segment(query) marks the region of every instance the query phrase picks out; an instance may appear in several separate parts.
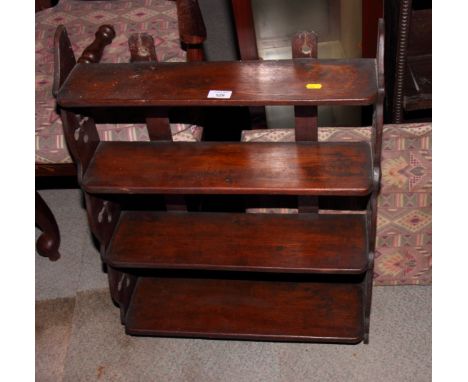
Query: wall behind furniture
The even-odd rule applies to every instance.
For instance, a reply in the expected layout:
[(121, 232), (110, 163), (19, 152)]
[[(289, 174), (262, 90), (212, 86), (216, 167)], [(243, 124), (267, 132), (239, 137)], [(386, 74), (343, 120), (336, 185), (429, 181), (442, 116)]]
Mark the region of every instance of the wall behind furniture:
[(199, 4), (203, 15), (207, 31), (207, 39), (204, 45), (206, 57), (208, 61), (222, 61), (235, 60), (239, 59), (237, 48), (237, 41), (233, 19), (230, 0), (199, 0)]

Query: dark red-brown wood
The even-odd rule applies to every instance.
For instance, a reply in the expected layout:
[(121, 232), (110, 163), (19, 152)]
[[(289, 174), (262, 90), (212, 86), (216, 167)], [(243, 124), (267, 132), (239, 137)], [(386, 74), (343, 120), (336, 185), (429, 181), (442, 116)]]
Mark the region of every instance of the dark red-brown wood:
[(365, 142), (340, 143), (336, 142), (323, 143), (309, 142), (287, 143), (222, 143), (206, 142), (198, 143), (176, 142), (101, 142), (83, 178), (83, 188), (89, 193), (123, 193), (204, 194), (272, 194), (295, 195), (367, 195), (372, 187), (370, 146)]
[(236, 28), (237, 40), (241, 60), (257, 60), (258, 56), (256, 36), (252, 9), (251, 4), (251, 0), (231, 0), (231, 4)]
[(292, 215), (225, 213), (186, 213), (144, 212), (123, 212), (106, 254), (105, 261), (113, 267), (122, 268), (197, 269), (252, 271), (264, 272), (348, 274), (357, 274), (366, 271), (367, 263), (366, 216), (362, 214), (352, 215), (334, 215), (300, 214)]
[[(201, 13), (196, 0), (177, 0), (178, 22), (182, 42), (187, 52), (187, 60), (199, 60), (203, 58), (202, 42), (206, 39), (206, 33)], [(54, 75), (53, 94), (56, 95), (59, 88), (76, 63), (74, 54), (64, 26), (59, 26), (56, 31), (54, 43)], [(54, 216), (43, 200), (36, 205), (36, 222), (39, 227), (47, 227), (48, 232), (43, 234), (37, 244), (38, 250), (43, 252), (42, 248), (53, 248), (52, 253), (58, 248), (59, 238), (58, 228)], [(114, 27), (103, 25), (97, 30), (95, 40), (84, 50), (79, 62), (98, 62), (105, 46), (111, 42), (115, 35)], [(76, 164), (50, 164), (36, 163), (36, 176), (77, 176)], [(36, 12), (57, 4), (59, 0), (35, 0)], [(150, 126), (154, 127), (153, 120), (148, 119)], [(55, 244), (51, 244), (50, 239), (53, 235)], [(150, 130), (151, 137), (156, 128)]]
[(59, 25), (56, 30), (54, 36), (54, 72), (52, 92), (54, 96), (56, 96), (61, 86), (76, 64), (76, 59), (72, 47), (71, 42), (68, 36), (66, 28), (62, 25)]
[(362, 3), (362, 57), (370, 58), (376, 56), (376, 46), (375, 42), (377, 38), (378, 32), (378, 21), (383, 15), (383, 4), (384, 0), (363, 0)]
[[(303, 107), (305, 106), (295, 106), (295, 141), (318, 141), (317, 107), (313, 106)], [(292, 53), (293, 59), (302, 58), (317, 58), (317, 35), (313, 32), (303, 31), (295, 35), (292, 40)]]
[[(61, 86), (60, 97), (70, 102), (62, 111), (66, 140), (78, 164), (80, 184), (85, 192), (92, 232), (100, 242), (102, 258), (108, 265), (111, 296), (121, 310), (121, 318), (129, 334), (356, 343), (368, 340), (378, 192), (380, 177), (383, 87), (383, 26), (379, 23), (378, 60), (351, 60), (337, 61), (308, 59), (268, 62), (158, 65), (154, 63), (102, 66), (98, 70), (78, 64), (68, 77), (71, 81)], [(93, 122), (79, 106), (148, 106), (140, 109), (149, 118), (166, 118), (166, 106), (245, 106), (288, 104), (309, 107), (324, 104), (361, 104), (374, 103), (374, 117), (371, 142), (324, 143), (310, 142), (280, 143), (246, 143), (100, 142)], [(195, 194), (289, 195), (298, 196), (299, 214), (293, 216), (171, 212), (126, 212), (118, 202), (123, 194), (164, 194), (169, 206), (186, 195), (190, 209), (202, 209)], [(310, 214), (315, 207), (311, 201), (316, 195), (369, 196), (367, 211), (354, 214)], [(234, 90), (230, 100), (207, 101), (204, 90)], [(308, 83), (323, 85), (315, 88), (324, 92), (303, 91)], [(149, 115), (155, 109), (161, 110), (161, 115)], [(355, 73), (355, 83), (346, 82)], [(216, 87), (227, 84), (233, 89)], [(304, 114), (305, 121), (314, 117)]]
[[(295, 141), (318, 141), (318, 106), (294, 106), (295, 122)], [(304, 31), (295, 34), (291, 40), (292, 50), (292, 55), (293, 59), (302, 58), (317, 58), (318, 50), (318, 40), (315, 32), (308, 31)], [(298, 197), (298, 208), (300, 213), (316, 213), (319, 209), (319, 204), (318, 197), (308, 196), (310, 197)]]
[(128, 38), (128, 43), (131, 56), (130, 62), (158, 62), (154, 44), (154, 40), (152, 36), (146, 33), (134, 33)]
[[(372, 104), (375, 100), (377, 91), (375, 59), (325, 60), (303, 59), (294, 60), (233, 62), (162, 63), (157, 64), (147, 63), (120, 64), (76, 65), (59, 92), (57, 100), (62, 107), (137, 106), (194, 106), (213, 105), (236, 106), (277, 105), (335, 105), (339, 104), (356, 105)], [(210, 90), (233, 91), (230, 99), (207, 99)], [(305, 87), (310, 83), (321, 84), (321, 89), (309, 89)]]
[(206, 40), (206, 30), (200, 8), (197, 0), (176, 0), (179, 33), (182, 43), (189, 45), (200, 45)]
[(76, 168), (75, 164), (71, 163), (56, 164), (36, 163), (35, 166), (35, 177), (52, 176), (65, 176), (69, 177), (77, 175)]
[(60, 257), (59, 251), (60, 241), (60, 235), (57, 223), (53, 214), (48, 206), (38, 192), (35, 190), (35, 223), (42, 231), (36, 243), (36, 251), (42, 256), (47, 257), (52, 261), (57, 261)]
[(361, 284), (304, 282), (237, 280), (174, 278), (139, 278), (125, 320), (127, 333), (138, 335), (187, 336), (214, 338), (236, 338), (241, 339), (359, 343), (363, 337), (362, 315), (362, 295)]
[(78, 63), (82, 64), (93, 63), (98, 63), (102, 57), (105, 47), (110, 44), (116, 35), (115, 31), (112, 25), (101, 25), (95, 34), (95, 38), (93, 42), (87, 47), (85, 49), (82, 54), (78, 60)]

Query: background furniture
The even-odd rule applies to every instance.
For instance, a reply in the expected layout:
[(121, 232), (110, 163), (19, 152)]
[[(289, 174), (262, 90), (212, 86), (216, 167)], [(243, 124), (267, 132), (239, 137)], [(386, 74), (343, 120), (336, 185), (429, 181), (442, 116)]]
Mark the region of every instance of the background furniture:
[[(252, 9), (252, 0), (231, 0), (238, 41), (241, 60), (250, 60), (258, 58), (257, 39), (255, 28), (254, 15)], [(383, 6), (382, 1), (364, 0), (362, 2), (362, 57), (367, 57), (371, 58), (376, 56), (375, 42), (377, 35), (377, 21), (383, 14)], [(329, 6), (332, 13), (331, 17), (340, 17), (340, 2), (335, 0), (330, 0)], [(323, 41), (325, 41), (322, 35), (318, 37)], [(313, 24), (309, 26), (315, 28)], [(286, 7), (289, 4), (285, 2)]]
[(432, 0), (385, 0), (386, 40), (386, 65), (387, 69), (386, 84), (387, 93), (386, 102), (386, 120), (391, 123), (400, 123), (413, 120), (430, 120), (432, 105)]
[[(153, 36), (158, 50), (158, 60), (163, 61), (203, 60), (202, 44), (206, 37), (206, 33), (197, 0), (137, 0), (127, 1), (123, 0), (104, 2), (69, 0), (61, 0), (57, 6), (36, 13), (36, 188), (44, 185), (43, 179), (54, 177), (56, 182), (63, 177), (76, 177), (76, 169), (71, 158), (63, 135), (62, 124), (56, 109), (56, 103), (52, 93), (53, 71), (53, 38), (56, 27), (60, 24), (66, 25), (71, 34), (71, 40), (75, 51), (82, 51), (92, 43), (98, 25), (110, 21), (115, 28), (116, 36), (113, 44), (102, 53), (102, 62), (127, 62), (131, 59), (127, 41), (132, 33), (145, 32)], [(103, 111), (98, 120), (98, 130), (102, 140), (149, 140), (146, 121), (137, 116), (133, 116), (119, 125)], [(58, 229), (53, 215), (37, 192), (35, 200), (42, 200), (36, 203), (36, 224), (44, 231), (36, 246), (39, 254), (57, 259), (60, 240)], [(201, 140), (202, 128), (193, 124), (175, 122), (171, 125), (173, 140)], [(36, 10), (43, 8), (45, 2), (36, 2)], [(122, 122), (122, 116), (117, 116), (118, 122)], [(88, 62), (97, 62), (92, 57)], [(44, 187), (51, 187), (49, 182)], [(97, 41), (98, 47), (103, 48)]]

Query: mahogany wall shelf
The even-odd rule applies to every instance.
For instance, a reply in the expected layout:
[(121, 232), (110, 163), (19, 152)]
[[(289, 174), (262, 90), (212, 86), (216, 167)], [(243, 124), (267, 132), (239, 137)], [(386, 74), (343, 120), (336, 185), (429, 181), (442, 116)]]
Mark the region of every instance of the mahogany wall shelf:
[[(163, 64), (151, 63), (77, 65), (67, 71), (59, 67), (63, 78), (57, 100), (61, 107), (66, 139), (78, 166), (79, 180), (85, 195), (91, 230), (100, 243), (102, 260), (107, 264), (112, 298), (120, 306), (122, 322), (128, 334), (212, 338), (353, 343), (368, 341), (376, 217), (376, 199), (379, 187), (383, 91), (383, 26), (381, 22), (378, 59), (331, 60), (301, 59), (270, 61)], [(217, 142), (179, 143), (168, 141), (162, 131), (168, 127), (169, 107), (255, 106), (260, 105), (296, 105), (296, 143), (265, 143)], [(316, 125), (311, 108), (325, 104), (374, 105), (373, 142), (322, 143), (313, 138)], [(299, 214), (292, 215), (189, 211), (184, 203), (184, 195), (297, 195)], [(100, 142), (88, 109), (103, 106), (112, 108), (138, 107), (161, 132), (161, 139), (148, 142)], [(324, 195), (368, 197), (367, 209), (359, 211), (317, 211), (316, 199)], [(162, 195), (166, 198), (166, 211), (123, 211), (117, 199), (131, 194)], [(207, 99), (208, 90), (233, 91), (229, 99)], [(67, 51), (58, 47), (58, 55), (66, 55)]]

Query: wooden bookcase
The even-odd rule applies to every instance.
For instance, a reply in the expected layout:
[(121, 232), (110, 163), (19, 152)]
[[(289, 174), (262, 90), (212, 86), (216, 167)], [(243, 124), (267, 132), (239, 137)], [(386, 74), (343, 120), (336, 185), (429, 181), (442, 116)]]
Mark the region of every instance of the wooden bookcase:
[[(65, 65), (57, 65), (64, 79), (57, 96), (67, 141), (78, 168), (79, 181), (84, 192), (91, 230), (101, 245), (102, 260), (107, 265), (111, 296), (121, 311), (121, 319), (128, 334), (143, 335), (350, 343), (368, 342), (375, 236), (377, 200), (380, 178), (380, 164), (383, 116), (383, 23), (379, 25), (378, 59), (321, 60), (310, 58), (275, 61), (174, 63), (78, 64), (67, 70)], [(173, 142), (164, 137), (150, 142), (104, 142), (99, 140), (90, 110), (94, 108), (140, 108), (141, 113), (148, 113), (161, 129), (169, 127), (167, 116), (172, 107), (256, 106), (295, 105), (298, 114), (297, 143), (200, 142), (196, 143)], [(303, 111), (318, 105), (374, 105), (373, 142), (322, 143), (304, 133), (304, 129), (315, 129), (314, 116)], [(193, 211), (184, 204), (184, 196), (226, 195), (285, 195), (298, 197), (299, 214), (294, 215)], [(361, 196), (368, 198), (367, 208), (361, 211), (315, 211), (311, 207), (316, 197), (329, 195), (342, 197)], [(164, 195), (167, 202), (165, 210), (123, 210), (118, 197), (144, 195)], [(61, 33), (57, 56), (63, 62), (68, 51), (66, 33)], [(206, 98), (210, 90), (232, 91), (228, 98)]]

